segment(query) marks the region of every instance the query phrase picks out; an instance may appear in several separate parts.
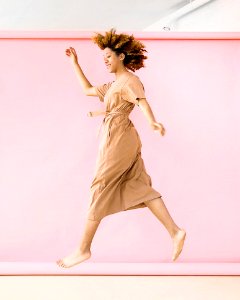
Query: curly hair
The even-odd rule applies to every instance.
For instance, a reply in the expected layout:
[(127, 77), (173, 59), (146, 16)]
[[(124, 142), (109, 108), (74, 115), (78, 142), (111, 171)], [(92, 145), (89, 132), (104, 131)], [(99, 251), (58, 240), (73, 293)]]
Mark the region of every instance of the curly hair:
[(144, 63), (144, 59), (147, 59), (147, 56), (144, 55), (144, 52), (148, 52), (147, 51), (144, 44), (134, 38), (134, 36), (121, 33), (122, 34), (116, 34), (116, 29), (112, 28), (107, 32), (103, 35), (95, 32), (97, 34), (91, 38), (93, 42), (97, 44), (102, 51), (106, 48), (109, 48), (117, 54), (124, 53), (125, 57), (123, 61), (124, 66), (130, 70), (134, 72), (140, 68), (145, 67)]

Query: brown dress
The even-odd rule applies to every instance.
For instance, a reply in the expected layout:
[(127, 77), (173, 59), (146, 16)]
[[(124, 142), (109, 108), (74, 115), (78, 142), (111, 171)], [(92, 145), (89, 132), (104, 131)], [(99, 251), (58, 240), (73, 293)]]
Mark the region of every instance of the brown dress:
[(90, 190), (91, 194), (88, 212), (87, 219), (92, 220), (99, 220), (108, 215), (127, 210), (146, 207), (145, 201), (151, 200), (163, 196), (152, 188), (152, 184), (151, 177), (147, 174), (143, 160), (141, 156), (141, 149), (142, 145), (138, 133), (129, 117), (136, 103), (138, 105), (138, 98), (145, 98), (144, 88), (138, 76), (129, 71), (116, 80), (95, 87), (96, 88), (99, 99), (104, 102), (106, 108), (105, 115), (102, 125), (102, 131), (95, 171), (94, 178), (92, 182)]

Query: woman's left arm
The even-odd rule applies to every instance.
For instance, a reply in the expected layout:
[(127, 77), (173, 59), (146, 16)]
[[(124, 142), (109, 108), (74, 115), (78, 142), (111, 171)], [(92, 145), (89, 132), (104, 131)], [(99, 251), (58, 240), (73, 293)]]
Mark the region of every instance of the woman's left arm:
[(164, 135), (166, 130), (165, 130), (164, 126), (160, 123), (158, 123), (155, 119), (154, 115), (150, 106), (146, 98), (139, 98), (139, 99), (138, 103), (140, 108), (146, 117), (149, 123), (151, 128), (154, 130), (155, 130), (159, 131), (162, 136)]

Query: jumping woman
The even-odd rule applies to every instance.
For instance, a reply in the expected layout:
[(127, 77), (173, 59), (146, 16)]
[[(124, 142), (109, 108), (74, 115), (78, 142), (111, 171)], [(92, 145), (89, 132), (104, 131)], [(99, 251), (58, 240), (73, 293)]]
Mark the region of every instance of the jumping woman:
[(112, 29), (103, 35), (99, 33), (92, 37), (93, 42), (97, 44), (102, 51), (106, 68), (115, 75), (115, 80), (93, 87), (84, 74), (78, 62), (78, 58), (74, 48), (66, 49), (66, 55), (70, 58), (85, 95), (90, 96), (96, 96), (104, 103), (105, 111), (90, 112), (88, 116), (94, 116), (104, 113), (104, 117), (102, 125), (102, 132), (97, 159), (94, 177), (90, 189), (91, 195), (85, 228), (80, 243), (72, 253), (64, 258), (57, 261), (59, 267), (68, 268), (87, 260), (91, 257), (91, 243), (101, 221), (105, 216), (127, 210), (148, 207), (151, 211), (165, 227), (169, 233), (173, 243), (172, 261), (175, 261), (181, 253), (186, 235), (186, 231), (176, 225), (163, 202), (162, 195), (152, 187), (152, 181), (146, 170), (141, 154), (142, 144), (138, 133), (129, 116), (136, 105), (140, 108), (152, 129), (159, 132), (162, 136), (166, 133), (164, 126), (156, 120), (149, 104), (145, 96), (144, 86), (138, 76), (132, 73), (144, 66), (145, 52), (145, 46), (132, 35), (123, 34), (116, 34), (116, 30)]

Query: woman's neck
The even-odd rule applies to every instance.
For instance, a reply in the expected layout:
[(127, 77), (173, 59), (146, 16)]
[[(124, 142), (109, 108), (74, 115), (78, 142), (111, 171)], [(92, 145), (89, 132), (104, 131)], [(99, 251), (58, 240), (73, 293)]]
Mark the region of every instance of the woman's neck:
[(121, 78), (127, 74), (131, 73), (125, 69), (126, 70), (119, 71), (115, 73), (116, 80), (120, 79)]

